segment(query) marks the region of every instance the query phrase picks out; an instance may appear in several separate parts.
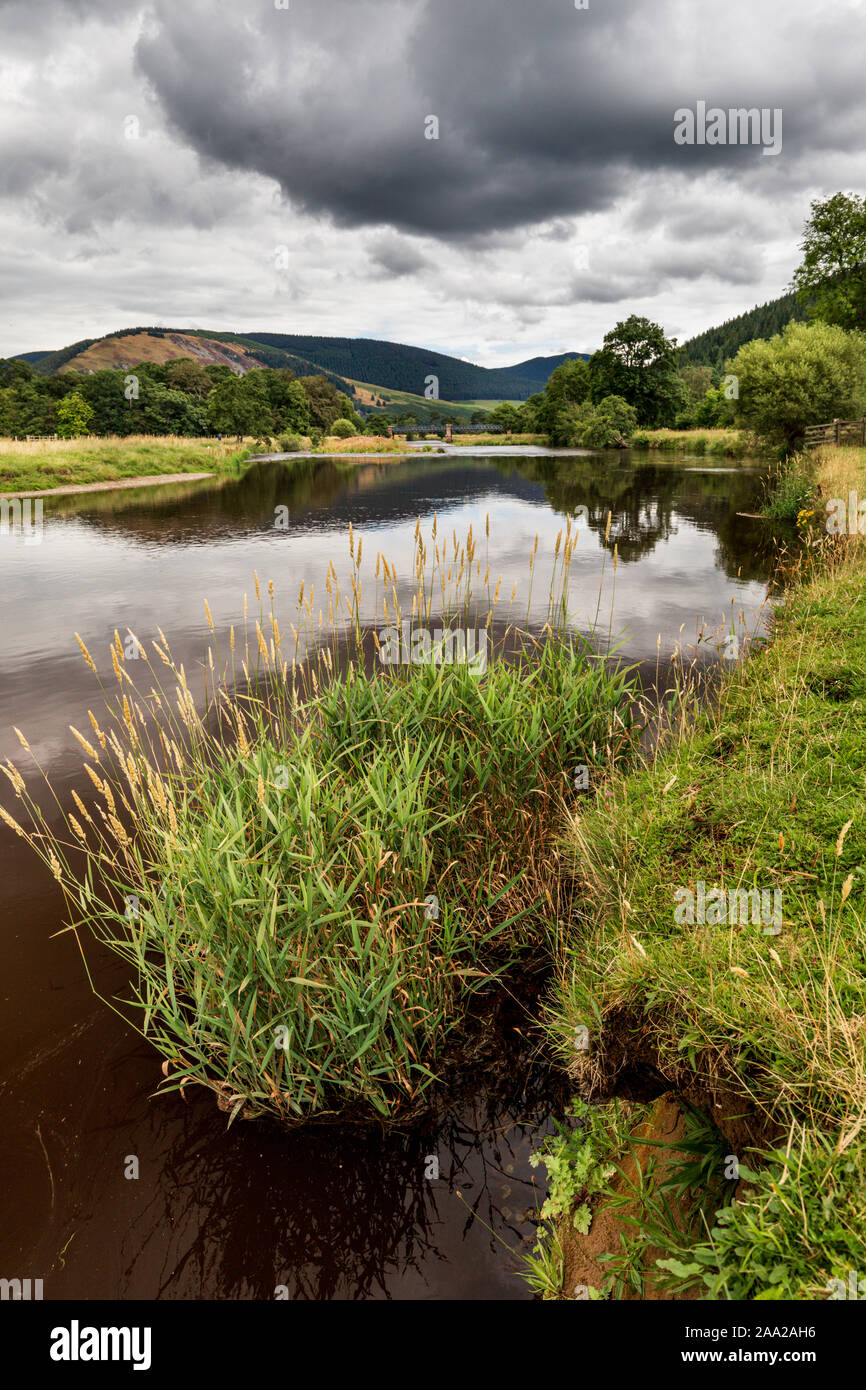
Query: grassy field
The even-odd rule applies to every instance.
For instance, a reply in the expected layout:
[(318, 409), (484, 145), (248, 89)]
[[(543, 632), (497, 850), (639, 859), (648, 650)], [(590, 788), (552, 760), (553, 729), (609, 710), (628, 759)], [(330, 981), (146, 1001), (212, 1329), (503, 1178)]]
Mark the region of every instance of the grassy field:
[(510, 435), (497, 434), (487, 434), (480, 432), (476, 434), (470, 434), (454, 436), (452, 443), (458, 446), (509, 446), (521, 444), (536, 445), (544, 447), (548, 444), (547, 436), (528, 433), (524, 434), (514, 433)]
[(315, 453), (332, 455), (337, 454), (405, 454), (407, 451), (405, 442), (401, 439), (379, 436), (359, 435), (346, 438), (328, 436), (311, 451)]
[(127, 437), (88, 437), (70, 440), (21, 441), (0, 439), (0, 492), (15, 492), (157, 475), (207, 471), (221, 473), (234, 471), (250, 451), (234, 441), (167, 436), (131, 436)]
[[(651, 1241), (668, 1260), (663, 1272), (670, 1289), (705, 1297), (738, 1299), (827, 1298), (829, 1281), (866, 1268), (866, 894), (863, 779), (866, 755), (866, 537), (827, 536), (819, 509), (800, 523), (813, 526), (775, 615), (771, 644), (724, 678), (718, 698), (694, 720), (686, 710), (672, 738), (645, 767), (612, 779), (574, 820), (569, 837), (577, 914), (547, 1018), (548, 1031), (584, 1097), (609, 1095), (618, 1069), (631, 1064), (653, 1069), (707, 1117), (688, 1182), (693, 1221), (661, 1231), (659, 1193), (640, 1185), (636, 1249)], [(824, 498), (866, 493), (866, 450), (830, 449), (813, 461), (814, 479)], [(780, 892), (779, 920), (731, 907), (731, 890)], [(552, 1265), (562, 1226), (535, 1258)], [(701, 915), (695, 893), (722, 889)], [(589, 1043), (575, 1051), (576, 1029)]]
[(721, 429), (696, 429), (684, 431), (676, 431), (668, 429), (638, 429), (631, 438), (632, 449), (644, 449), (696, 454), (711, 454), (737, 458), (757, 451), (753, 442), (741, 431)]
[[(428, 398), (422, 395), (353, 380), (349, 382), (354, 388), (357, 400), (366, 408), (393, 412), (398, 407), (401, 413), (417, 411), (419, 419), (424, 420), (434, 409), (455, 416), (463, 423), (471, 423), (471, 416), (478, 409), (486, 407), (474, 402), (455, 402)], [(493, 402), (488, 404), (491, 409), (501, 402)]]
[[(249, 437), (241, 446), (234, 440), (198, 439), (175, 436), (133, 436), (125, 437), (87, 437), (79, 439), (30, 441), (0, 440), (0, 492), (17, 493), (57, 487), (126, 480), (138, 477), (191, 473), (236, 474), (261, 443)], [(347, 439), (327, 437), (311, 451), (310, 439), (299, 440), (300, 448), (324, 455), (355, 454), (374, 455), (406, 453), (405, 442), (363, 435)], [(279, 449), (275, 439), (267, 448)]]

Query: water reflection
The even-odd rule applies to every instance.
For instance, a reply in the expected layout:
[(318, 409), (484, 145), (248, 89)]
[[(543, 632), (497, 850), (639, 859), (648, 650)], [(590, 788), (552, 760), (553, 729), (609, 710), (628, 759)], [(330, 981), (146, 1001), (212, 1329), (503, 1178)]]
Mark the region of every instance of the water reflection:
[[(79, 1041), (89, 1055), (88, 1072), (74, 1076), (74, 1049), (29, 1073), (39, 1096), (38, 1119), (44, 1150), (26, 1130), (29, 1107), (5, 1100), (13, 1122), (6, 1139), (32, 1162), (14, 1175), (13, 1191), (22, 1195), (24, 1218), (0, 1235), (0, 1257), (45, 1278), (45, 1298), (273, 1298), (279, 1285), (291, 1299), (489, 1297), (520, 1299), (529, 1295), (518, 1273), (521, 1255), (531, 1248), (541, 1199), (528, 1157), (566, 1102), (565, 1084), (507, 1027), (500, 1032), (498, 1066), (468, 1075), (424, 1122), (401, 1134), (363, 1127), (318, 1126), (286, 1134), (267, 1124), (236, 1124), (231, 1130), (204, 1092), (148, 1103), (158, 1072), (151, 1049), (109, 1040), (104, 1014)], [(123, 1177), (133, 1155), (140, 1162), (138, 1179)]]

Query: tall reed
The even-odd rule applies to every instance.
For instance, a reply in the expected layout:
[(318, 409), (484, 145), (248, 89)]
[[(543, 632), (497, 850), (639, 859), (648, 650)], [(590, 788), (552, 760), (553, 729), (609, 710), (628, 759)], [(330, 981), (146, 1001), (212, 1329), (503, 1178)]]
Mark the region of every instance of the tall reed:
[[(5, 770), (30, 819), (26, 828), (13, 821), (63, 887), (71, 925), (84, 949), (92, 930), (132, 967), (126, 1012), (164, 1057), (165, 1089), (202, 1083), (231, 1117), (268, 1113), (289, 1124), (322, 1114), (404, 1116), (424, 1101), (424, 1094), (453, 1048), (474, 998), (488, 993), (521, 959), (554, 946), (564, 917), (556, 853), (577, 764), (599, 770), (630, 756), (636, 737), (630, 674), (599, 659), (569, 625), (569, 567), (577, 537), (569, 525), (557, 540), (549, 588), (549, 622), (534, 634), (496, 623), (501, 581), (494, 585), (471, 530), (465, 542), (416, 529), (408, 625), (475, 623), (486, 635), (499, 632), (488, 667), (459, 662), (383, 666), (380, 631), (405, 622), (400, 579), (381, 553), (376, 560), (374, 630), (362, 617), (362, 540), (350, 528), (350, 583), (345, 594), (331, 562), (324, 584), (327, 612), (301, 586), (294, 620), (284, 634), (275, 615), (273, 584), (266, 603), (256, 575), (257, 610), (224, 648), (205, 603), (210, 636), (202, 664), (205, 699), (197, 701), (161, 630), (148, 655), (133, 634), (110, 648), (114, 684), (88, 730), (73, 732), (84, 753), (83, 782), (51, 824), (11, 763)], [(79, 638), (84, 658), (97, 675), (96, 662)]]

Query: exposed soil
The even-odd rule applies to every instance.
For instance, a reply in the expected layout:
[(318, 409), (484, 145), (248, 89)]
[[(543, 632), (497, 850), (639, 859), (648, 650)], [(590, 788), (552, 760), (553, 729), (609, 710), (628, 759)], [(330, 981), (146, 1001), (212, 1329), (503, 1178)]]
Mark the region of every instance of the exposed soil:
[(606, 1019), (601, 1043), (590, 1054), (578, 1054), (569, 1070), (578, 1090), (586, 1099), (605, 1100), (615, 1096), (632, 1100), (649, 1101), (672, 1089), (685, 1101), (706, 1113), (731, 1146), (730, 1152), (743, 1155), (747, 1149), (771, 1145), (781, 1133), (770, 1117), (751, 1103), (733, 1077), (726, 1077), (721, 1062), (714, 1071), (696, 1072), (685, 1060), (681, 1064), (661, 1061), (658, 1054), (651, 1020), (622, 1008), (611, 1012)]
[[(688, 1064), (663, 1064), (657, 1053), (649, 1020), (623, 1009), (607, 1017), (601, 1045), (593, 1053), (577, 1058), (568, 1071), (581, 1096), (603, 1102), (616, 1097), (623, 1103), (655, 1101), (650, 1117), (632, 1130), (632, 1138), (672, 1143), (683, 1135), (685, 1123), (681, 1100), (706, 1113), (730, 1146), (730, 1153), (742, 1157), (749, 1148), (769, 1146), (779, 1138), (779, 1128), (720, 1073), (697, 1074)], [(618, 1161), (620, 1171), (610, 1180), (610, 1197), (603, 1196), (594, 1212), (590, 1231), (585, 1237), (573, 1229), (570, 1217), (560, 1223), (559, 1234), (564, 1253), (562, 1298), (586, 1297), (580, 1286), (600, 1288), (611, 1273), (610, 1264), (600, 1257), (621, 1252), (623, 1235), (632, 1238), (640, 1232), (639, 1204), (635, 1199), (613, 1209), (611, 1201), (633, 1190), (637, 1179), (653, 1158), (657, 1177), (663, 1177), (666, 1168), (685, 1157), (676, 1149), (662, 1149), (653, 1144), (639, 1142)], [(701, 1298), (700, 1286), (677, 1295), (660, 1290), (655, 1262), (664, 1252), (648, 1244), (641, 1258), (644, 1286), (642, 1295), (627, 1287), (617, 1296), (622, 1301), (644, 1300), (689, 1301)], [(688, 1217), (675, 1199), (667, 1196), (684, 1230)], [(739, 1182), (735, 1200), (746, 1197), (747, 1183)]]
[[(633, 1201), (624, 1208), (610, 1209), (609, 1203), (603, 1199), (593, 1218), (589, 1234), (583, 1235), (573, 1229), (570, 1218), (561, 1223), (560, 1234), (564, 1252), (563, 1295), (567, 1300), (581, 1295), (584, 1287), (600, 1288), (610, 1273), (610, 1266), (599, 1257), (620, 1252), (622, 1234), (633, 1237), (639, 1232), (637, 1203)], [(674, 1161), (686, 1157), (674, 1149), (662, 1149), (647, 1143), (638, 1144), (625, 1155), (620, 1164), (622, 1171), (611, 1180), (610, 1192), (615, 1197), (631, 1190), (640, 1172), (646, 1172), (650, 1159), (655, 1159), (655, 1172), (661, 1178)], [(651, 1116), (632, 1131), (632, 1137), (673, 1143), (683, 1135), (685, 1126), (684, 1116), (674, 1093), (667, 1092), (656, 1100)], [(693, 1300), (700, 1296), (699, 1289), (673, 1296), (660, 1290), (654, 1279), (655, 1262), (664, 1252), (648, 1244), (643, 1251), (644, 1289), (641, 1300)], [(621, 1301), (636, 1301), (638, 1294), (627, 1287), (620, 1296)]]

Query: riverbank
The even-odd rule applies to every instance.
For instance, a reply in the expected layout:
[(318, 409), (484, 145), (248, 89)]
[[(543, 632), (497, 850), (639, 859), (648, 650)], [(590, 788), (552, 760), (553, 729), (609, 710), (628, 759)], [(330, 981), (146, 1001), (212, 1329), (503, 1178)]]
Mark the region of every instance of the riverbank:
[(531, 445), (539, 447), (549, 447), (549, 439), (545, 434), (515, 432), (511, 434), (491, 433), (480, 431), (476, 434), (461, 434), (453, 437), (452, 442), (456, 447), (472, 447), (481, 445), (495, 447), (511, 447), (515, 445)]
[(96, 483), (114, 483), (132, 479), (145, 483), (173, 480), (178, 475), (234, 474), (245, 460), (250, 450), (234, 441), (167, 436), (131, 436), (127, 437), (90, 437), (67, 440), (43, 440), (23, 441), (0, 439), (0, 493), (18, 496), (70, 489)]
[[(235, 441), (167, 436), (91, 437), (71, 440), (0, 440), (0, 498), (71, 494), (82, 490), (103, 490), (105, 485), (136, 482), (143, 487), (176, 481), (182, 475), (199, 478), (212, 475), (236, 475), (246, 464), (312, 457), (337, 457), (346, 462), (388, 460), (429, 450), (447, 453), (493, 448), (504, 452), (533, 450), (555, 455), (588, 452), (550, 447), (542, 435), (516, 434), (510, 436), (483, 434), (459, 436), (448, 446), (433, 439), (408, 442), (401, 438), (357, 436), (346, 439), (328, 436), (315, 446), (305, 439), (303, 448), (286, 452), (252, 453), (253, 440)], [(731, 432), (719, 431), (692, 432), (676, 435), (665, 430), (636, 434), (633, 449), (662, 449), (666, 454), (703, 453), (738, 458), (745, 454)]]
[[(527, 1159), (569, 1100), (564, 1075), (538, 1052), (536, 999), (552, 969), (548, 948), (542, 948), (542, 976), (522, 969), (510, 995), (494, 982), (483, 1005), (495, 1010), (458, 1037), (471, 1059), (429, 1092), (432, 1119), (380, 1134), (379, 1126), (307, 1124), (289, 1133), (266, 1120), (227, 1125), (210, 1092), (196, 1086), (158, 1100), (162, 1056), (109, 1006), (130, 994), (127, 968), (78, 929), (92, 975), (89, 980), (68, 923), (55, 880), (11, 829), (0, 823), (4, 862), (0, 914), (22, 930), (3, 934), (0, 963), (6, 985), (4, 1069), (0, 1111), (5, 1147), (20, 1172), (18, 1218), (1, 1243), (6, 1270), (39, 1268), (48, 1298), (243, 1298), (252, 1288), (266, 1297), (284, 1268), (292, 1296), (527, 1298), (512, 1250), (532, 1247), (540, 1172)], [(213, 707), (205, 690), (209, 602), (219, 651), (229, 660), (233, 625), (240, 694), (244, 694), (243, 594), (248, 594), (251, 657), (258, 648), (253, 570), (258, 570), (270, 642), (268, 579), (273, 578), (283, 655), (290, 658), (299, 586), (329, 623), (328, 560), (349, 596), (348, 522), (363, 532), (363, 625), (381, 630), (374, 578), (377, 551), (394, 560), (407, 617), (411, 612), (411, 538), (417, 514), (431, 556), (434, 512), (453, 564), (452, 536), (480, 530), (478, 588), (490, 564), (490, 598), (502, 575), (494, 638), (509, 619), (537, 634), (544, 622), (550, 567), (564, 508), (588, 501), (596, 529), (581, 528), (570, 574), (579, 630), (592, 620), (602, 576), (617, 583), (614, 628), (632, 634), (624, 660), (654, 659), (658, 631), (669, 652), (681, 622), (698, 612), (719, 614), (734, 586), (753, 623), (763, 601), (767, 566), (752, 550), (765, 528), (732, 520), (738, 510), (760, 510), (760, 482), (750, 475), (712, 478), (657, 466), (630, 468), (627, 456), (506, 459), (491, 448), (484, 457), (433, 452), (361, 464), (323, 458), (246, 468), (236, 477), (46, 500), (42, 543), (0, 543), (5, 612), (0, 687), (0, 760), (18, 764), (51, 820), (59, 809), (12, 728), (20, 727), (61, 802), (92, 837), (105, 827), (92, 802), (106, 806), (79, 765), (72, 723), (107, 761), (86, 711), (101, 717), (101, 689), (74, 641), (79, 630), (109, 691), (116, 688), (108, 646), (117, 627), (126, 657), (132, 628), (170, 692), (165, 708), (177, 712), (175, 681), (151, 645), (162, 627), (202, 714)], [(639, 556), (612, 569), (613, 543), (628, 515), (638, 515)], [(118, 1183), (116, 1154), (136, 1154), (153, 1184)], [(505, 1071), (513, 1085), (513, 1109), (492, 1109), (488, 1088)], [(143, 694), (135, 703), (150, 711), (148, 671), (129, 656), (123, 664)], [(334, 1260), (304, 1275), (311, 1236)], [(273, 787), (271, 809), (287, 825), (290, 790)], [(0, 774), (0, 803), (16, 817), (22, 808)], [(495, 789), (497, 815), (515, 767), (509, 760)], [(256, 989), (252, 982), (236, 1000), (244, 1024)], [(256, 1240), (277, 1214), (281, 1244)], [(517, 813), (543, 809), (517, 785)], [(54, 1209), (38, 1123), (58, 1185)], [(130, 1233), (147, 1260), (126, 1260), (123, 1241)], [(425, 1155), (438, 1154), (440, 1181), (425, 1179)], [(544, 858), (541, 884), (552, 892), (556, 861)], [(96, 831), (80, 818), (71, 788), (89, 808)], [(562, 767), (562, 792), (573, 801), (573, 770)], [(539, 542), (531, 587), (526, 562), (537, 531)], [(607, 642), (609, 594), (605, 586), (600, 641)], [(472, 1048), (481, 1041), (495, 1053), (477, 1063)], [(670, 574), (695, 575), (671, 593)], [(658, 512), (678, 519), (658, 535)], [(607, 509), (614, 511), (609, 543), (603, 545)], [(287, 927), (280, 894), (277, 941)], [(74, 1231), (70, 1260), (56, 1261)], [(201, 1249), (201, 1260), (183, 1261), (188, 1248)], [(480, 594), (480, 624), (487, 610), (487, 587)]]
[[(866, 1263), (866, 975), (863, 778), (866, 759), (866, 537), (825, 534), (823, 504), (815, 504), (808, 543), (792, 562), (767, 649), (732, 667), (712, 705), (682, 724), (647, 766), (611, 779), (574, 819), (568, 838), (576, 915), (544, 1023), (581, 1096), (601, 1101), (630, 1092), (643, 1100), (672, 1089), (692, 1123), (691, 1170), (679, 1169), (679, 1186), (651, 1178), (631, 1183), (628, 1229), (609, 1216), (623, 1205), (621, 1157), (635, 1149), (626, 1126), (598, 1161), (617, 1166), (591, 1195), (578, 1182), (567, 1214), (549, 1222), (535, 1261), (546, 1260), (549, 1296), (575, 1297), (562, 1281), (568, 1270), (582, 1267), (596, 1221), (608, 1227), (614, 1265), (582, 1296), (599, 1297), (661, 1279), (666, 1294), (731, 1299), (821, 1299)], [(825, 449), (812, 462), (821, 499), (866, 493), (866, 450)], [(587, 1203), (593, 1222), (583, 1235), (574, 1229), (572, 1212)], [(665, 1223), (661, 1212), (673, 1193), (681, 1219)], [(640, 1252), (650, 1244), (666, 1265), (648, 1268)], [(558, 1158), (576, 1173), (562, 1140)]]
[(364, 436), (345, 439), (329, 436), (313, 448), (309, 439), (303, 440), (304, 448), (287, 453), (252, 453), (253, 438), (244, 441), (190, 438), (181, 436), (133, 436), (125, 437), (92, 437), (70, 440), (0, 440), (0, 497), (31, 497), (106, 490), (112, 486), (150, 486), (175, 482), (187, 476), (190, 481), (211, 475), (234, 476), (248, 463), (308, 457), (335, 456), (348, 462), (390, 458), (409, 452), (402, 441)]
[(745, 432), (732, 429), (694, 429), (678, 431), (669, 429), (641, 429), (636, 430), (630, 441), (631, 448), (635, 450), (656, 450), (668, 453), (696, 455), (707, 454), (735, 458), (759, 452), (755, 440), (750, 439)]

